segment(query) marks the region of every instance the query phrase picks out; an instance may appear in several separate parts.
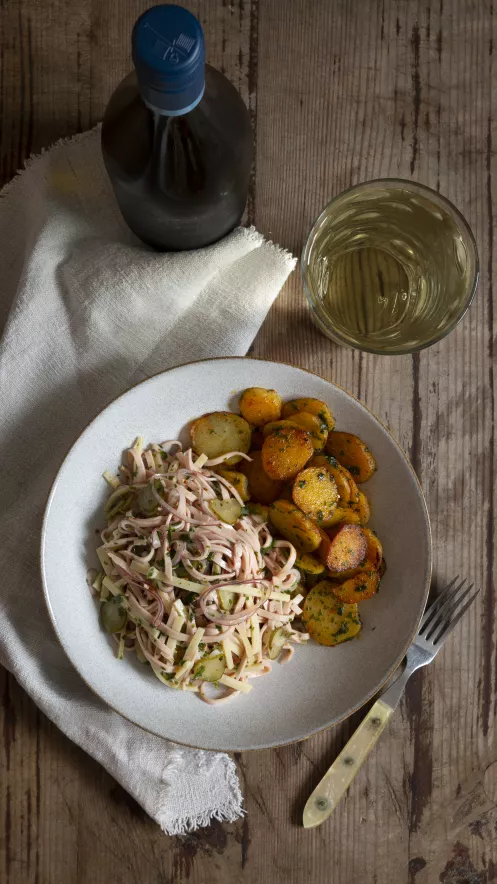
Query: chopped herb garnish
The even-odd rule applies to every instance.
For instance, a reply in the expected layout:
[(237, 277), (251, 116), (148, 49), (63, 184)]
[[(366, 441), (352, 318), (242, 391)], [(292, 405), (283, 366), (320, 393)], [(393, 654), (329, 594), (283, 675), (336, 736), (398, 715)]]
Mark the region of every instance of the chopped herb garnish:
[(306, 480), (300, 480), (298, 484), (299, 488), (303, 489), (306, 485)]
[(349, 630), (349, 625), (344, 621), (339, 628), (335, 633), (335, 637), (347, 634)]

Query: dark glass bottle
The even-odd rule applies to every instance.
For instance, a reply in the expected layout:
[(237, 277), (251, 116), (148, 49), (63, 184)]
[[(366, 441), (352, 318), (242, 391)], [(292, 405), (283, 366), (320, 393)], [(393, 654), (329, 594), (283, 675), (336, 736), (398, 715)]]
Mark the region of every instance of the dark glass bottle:
[(181, 6), (161, 5), (148, 10), (138, 20), (133, 30), (132, 48), (135, 70), (124, 79), (114, 92), (105, 111), (102, 129), (103, 158), (123, 217), (133, 232), (148, 245), (160, 250), (178, 250), (199, 248), (220, 239), (240, 223), (247, 199), (252, 157), (252, 135), (248, 110), (234, 86), (218, 71), (206, 64), (203, 32), (197, 19)]

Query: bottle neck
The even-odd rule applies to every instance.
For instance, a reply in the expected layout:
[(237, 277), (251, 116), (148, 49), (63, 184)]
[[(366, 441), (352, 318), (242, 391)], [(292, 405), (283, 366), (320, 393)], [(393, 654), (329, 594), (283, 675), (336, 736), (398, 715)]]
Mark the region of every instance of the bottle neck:
[(172, 117), (183, 116), (187, 114), (197, 106), (203, 98), (205, 90), (205, 81), (200, 94), (190, 103), (186, 107), (172, 108), (164, 108), (160, 99), (160, 93), (155, 95), (151, 94), (151, 89), (143, 88), (139, 82), (140, 93), (144, 103), (152, 112), (160, 115)]

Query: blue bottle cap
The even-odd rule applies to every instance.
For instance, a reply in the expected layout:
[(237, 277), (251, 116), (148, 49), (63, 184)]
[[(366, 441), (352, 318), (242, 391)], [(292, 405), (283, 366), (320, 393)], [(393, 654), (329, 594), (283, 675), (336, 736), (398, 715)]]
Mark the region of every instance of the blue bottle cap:
[(205, 46), (202, 28), (198, 20), (187, 10), (176, 5), (159, 5), (147, 10), (137, 21), (132, 32), (132, 58), (137, 74), (140, 91), (145, 103), (158, 112), (167, 115), (176, 116), (187, 113), (202, 99), (205, 83)]

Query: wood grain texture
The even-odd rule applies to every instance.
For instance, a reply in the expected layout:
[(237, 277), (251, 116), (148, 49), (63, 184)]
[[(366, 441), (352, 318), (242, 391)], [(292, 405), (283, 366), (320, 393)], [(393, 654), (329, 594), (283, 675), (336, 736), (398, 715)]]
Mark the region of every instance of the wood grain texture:
[[(306, 832), (299, 826), (303, 803), (362, 716), (360, 712), (338, 728), (291, 747), (237, 757), (249, 815), (232, 825), (216, 824), (184, 838), (166, 838), (113, 780), (51, 725), (5, 672), (1, 682), (3, 742), (0, 781), (0, 881), (4, 884), (105, 884), (112, 879), (127, 884), (226, 884), (234, 882), (377, 884), (482, 884), (497, 877), (497, 811), (485, 771), (497, 758), (495, 722), (497, 677), (494, 568), (495, 516), (494, 251), (496, 108), (492, 92), (496, 27), (492, 4), (483, 0), (333, 0), (201, 0), (187, 4), (204, 22), (210, 60), (233, 80), (250, 106), (256, 137), (256, 157), (247, 216), (262, 232), (299, 254), (313, 218), (327, 200), (351, 184), (378, 176), (402, 176), (431, 185), (453, 200), (469, 220), (477, 239), (481, 262), (481, 281), (474, 305), (451, 337), (417, 356), (384, 358), (338, 349), (313, 329), (297, 272), (292, 276), (254, 344), (254, 354), (289, 361), (328, 377), (360, 397), (391, 429), (411, 457), (427, 496), (433, 527), (435, 579), (439, 584), (460, 572), (481, 586), (481, 601), (472, 608), (432, 668), (413, 677), (401, 708), (328, 825)], [(149, 3), (132, 0), (0, 0), (0, 176), (6, 182), (30, 153), (98, 121), (111, 91), (130, 66), (129, 37), (134, 19)]]

